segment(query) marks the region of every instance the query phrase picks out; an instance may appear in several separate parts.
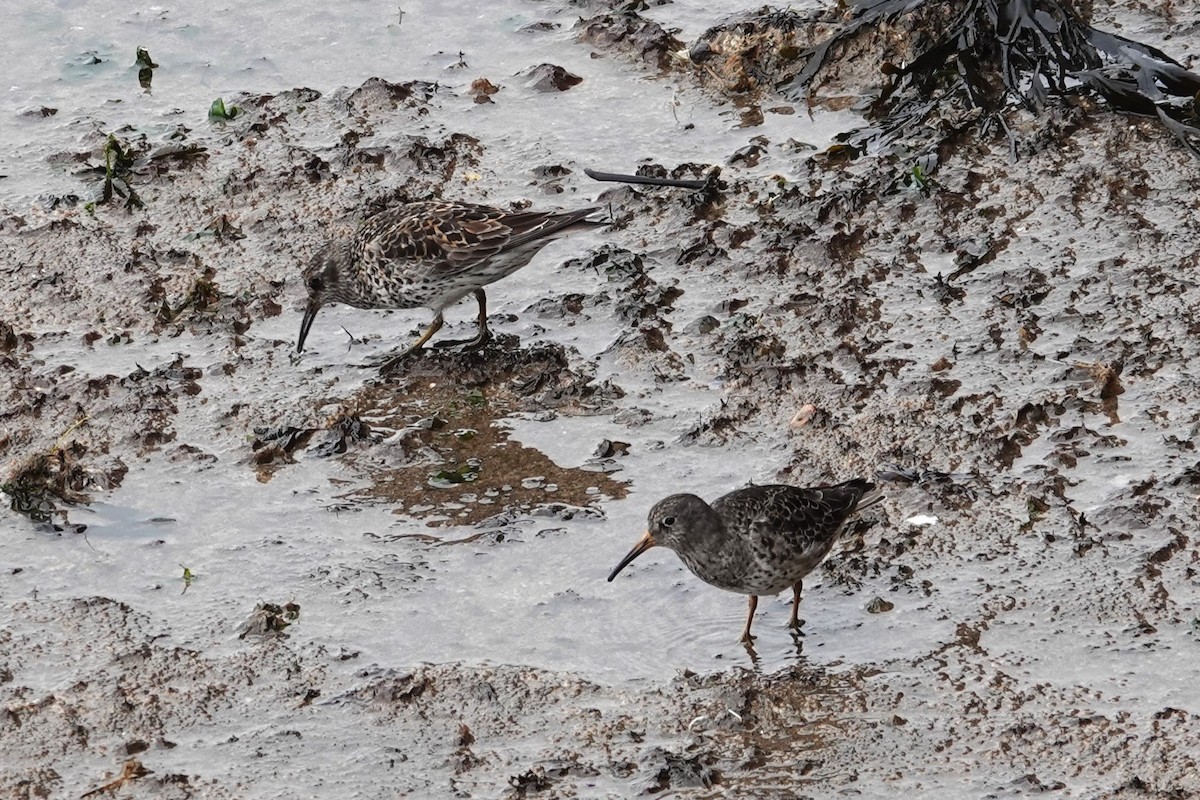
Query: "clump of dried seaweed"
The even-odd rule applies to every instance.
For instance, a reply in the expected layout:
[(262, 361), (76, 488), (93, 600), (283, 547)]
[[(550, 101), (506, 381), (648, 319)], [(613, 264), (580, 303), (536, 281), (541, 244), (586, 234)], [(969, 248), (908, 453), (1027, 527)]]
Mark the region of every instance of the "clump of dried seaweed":
[[(145, 204), (132, 184), (138, 181), (160, 176), (173, 169), (205, 162), (209, 155), (202, 146), (172, 141), (152, 149), (141, 136), (132, 141), (120, 140), (110, 133), (101, 152), (104, 164), (84, 169), (79, 175), (96, 175), (103, 178), (98, 195), (93, 201), (92, 205), (111, 203), (119, 198), (127, 210), (141, 209)], [(177, 132), (176, 137), (181, 138), (183, 134)]]
[(906, 18), (942, 5), (948, 13), (945, 29), (903, 66), (884, 65), (892, 80), (871, 106), (867, 117), (877, 124), (848, 134), (846, 143), (862, 152), (880, 149), (916, 132), (936, 110), (956, 101), (972, 111), (961, 119), (967, 124), (978, 121), (984, 132), (996, 126), (1006, 132), (1015, 156), (1015, 142), (1001, 112), (1015, 103), (1039, 113), (1053, 96), (1090, 94), (1122, 112), (1154, 116), (1195, 155), (1200, 158), (1200, 133), (1195, 96), (1200, 89), (1200, 77), (1157, 48), (1091, 27), (1066, 0), (860, 0), (847, 23), (804, 53), (805, 67), (781, 87), (787, 95), (808, 97), (817, 76), (840, 45), (878, 26), (900, 27)]
[(70, 504), (83, 504), (89, 502), (85, 490), (91, 482), (88, 472), (80, 463), (80, 458), (87, 449), (76, 441), (65, 442), (68, 435), (85, 422), (87, 418), (81, 418), (61, 436), (58, 443), (48, 451), (36, 453), (17, 463), (0, 482), (0, 492), (7, 496), (11, 509), (37, 522), (47, 523), (58, 513), (66, 520), (66, 514), (60, 509), (57, 500)]

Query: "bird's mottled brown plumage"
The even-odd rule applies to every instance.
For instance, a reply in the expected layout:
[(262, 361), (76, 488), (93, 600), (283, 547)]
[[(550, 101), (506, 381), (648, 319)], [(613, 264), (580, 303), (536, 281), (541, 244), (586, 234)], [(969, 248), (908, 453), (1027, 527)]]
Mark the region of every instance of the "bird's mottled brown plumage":
[(300, 352), (317, 312), (325, 304), (342, 303), (364, 309), (402, 309), (428, 307), (436, 312), (433, 322), (417, 343), (384, 366), (385, 371), (409, 353), (421, 347), (443, 325), (442, 310), (473, 292), (479, 304), (479, 335), (465, 344), (479, 347), (490, 337), (486, 323), (486, 300), (483, 287), (523, 267), (558, 234), (582, 223), (599, 209), (593, 207), (567, 212), (508, 211), (483, 205), (445, 201), (428, 201), (407, 204), (380, 212), (364, 221), (350, 238), (326, 243), (302, 274), (309, 297), (296, 348)]
[(673, 550), (697, 577), (720, 588), (750, 596), (750, 612), (741, 638), (750, 642), (750, 626), (759, 595), (773, 595), (791, 587), (794, 592), (791, 627), (798, 627), (797, 611), (802, 589), (802, 579), (829, 553), (847, 517), (882, 500), (872, 483), (859, 478), (828, 487), (800, 488), (783, 485), (752, 486), (726, 494), (709, 504), (693, 494), (675, 494), (660, 501), (650, 510), (647, 532), (610, 575), (609, 582), (631, 561), (652, 546), (663, 546)]

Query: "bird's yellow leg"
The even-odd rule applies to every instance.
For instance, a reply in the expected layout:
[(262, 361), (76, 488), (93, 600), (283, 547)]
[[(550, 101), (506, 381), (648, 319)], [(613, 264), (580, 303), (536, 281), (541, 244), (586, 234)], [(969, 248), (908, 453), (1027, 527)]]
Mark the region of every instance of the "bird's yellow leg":
[(439, 311), (429, 326), (417, 340), (409, 347), (397, 355), (389, 359), (380, 366), (380, 373), (385, 375), (393, 371), (405, 358), (421, 349), (438, 330), (444, 325), (443, 315)]

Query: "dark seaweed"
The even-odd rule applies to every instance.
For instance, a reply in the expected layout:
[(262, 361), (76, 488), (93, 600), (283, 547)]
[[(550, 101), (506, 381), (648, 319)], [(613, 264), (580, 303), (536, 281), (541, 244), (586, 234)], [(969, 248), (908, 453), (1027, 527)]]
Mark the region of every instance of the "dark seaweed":
[[(979, 122), (983, 131), (998, 127), (1007, 133), (1015, 156), (1015, 145), (1000, 113), (1015, 103), (1039, 113), (1054, 96), (1091, 95), (1122, 112), (1155, 117), (1192, 153), (1200, 158), (1200, 130), (1189, 121), (1196, 119), (1195, 95), (1200, 88), (1200, 77), (1157, 48), (1091, 27), (1063, 0), (968, 0), (957, 13), (950, 11), (945, 34), (923, 49), (905, 66), (888, 66), (892, 80), (867, 112), (875, 126), (850, 133), (843, 139), (860, 152), (892, 142), (917, 130), (935, 110), (957, 100), (983, 113), (961, 115), (956, 128)], [(851, 20), (824, 41), (804, 52), (805, 68), (780, 88), (790, 96), (808, 98), (813, 82), (835, 48), (871, 26), (896, 24), (901, 17), (946, 4), (944, 0), (862, 0), (854, 9)]]
[(138, 78), (139, 84), (143, 90), (149, 92), (151, 88), (153, 76), (153, 70), (160, 65), (154, 62), (146, 49), (139, 46), (136, 51), (136, 61), (135, 65), (138, 69)]

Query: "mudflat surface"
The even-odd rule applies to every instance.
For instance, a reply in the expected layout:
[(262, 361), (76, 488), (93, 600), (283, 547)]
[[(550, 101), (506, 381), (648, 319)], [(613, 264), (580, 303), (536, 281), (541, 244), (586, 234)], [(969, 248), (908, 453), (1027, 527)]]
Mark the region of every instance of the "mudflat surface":
[[(108, 786), (119, 797), (896, 797), (1187, 797), (1200, 794), (1197, 582), (1198, 386), (1197, 162), (1156, 124), (1084, 103), (1009, 116), (1019, 158), (1002, 139), (955, 137), (926, 189), (905, 184), (903, 162), (826, 156), (833, 135), (859, 124), (846, 99), (880, 79), (869, 60), (836, 64), (814, 109), (739, 85), (745, 39), (720, 38), (730, 56), (702, 68), (677, 57), (721, 20), (685, 1), (623, 16), (598, 5), (503, 3), (447, 33), (442, 11), (412, 3), (396, 21), (343, 20), (327, 46), (388, 41), (379, 62), (291, 55), (285, 34), (310, 16), (264, 26), (268, 62), (241, 48), (236, 18), (206, 27), (125, 11), (57, 41), (60, 80), (29, 78), (6, 109), (0, 188), (0, 479), (10, 505), (0, 529), (0, 794), (71, 798)], [(402, 345), (428, 321), (428, 312), (321, 311), (304, 355), (295, 354), (301, 267), (319, 244), (386, 204), (431, 196), (540, 207), (606, 206), (614, 224), (565, 238), (488, 292), (496, 341), (479, 354), (432, 350), (387, 381), (362, 365)], [(752, 481), (811, 484), (874, 475), (889, 498), (855, 523), (806, 585), (803, 637), (786, 631), (788, 596), (760, 602), (754, 653), (737, 644), (745, 601), (700, 583), (668, 551), (650, 551), (610, 585), (603, 578), (634, 542), (654, 501), (682, 488), (710, 498)], [(1159, 46), (1186, 64), (1200, 50), (1200, 17), (1177, 4), (1095, 3), (1093, 24)], [(712, 194), (594, 184), (582, 167), (627, 171), (648, 164), (688, 178), (720, 165), (724, 184)], [(144, 206), (99, 202), (109, 133), (132, 158), (127, 182)], [(205, 73), (180, 54), (189, 36), (243, 56)], [(148, 95), (124, 60), (140, 43), (159, 63)], [(450, 310), (446, 336), (471, 335), (474, 306)], [(121, 39), (120, 17), (133, 30), (167, 30), (161, 46)], [(61, 21), (23, 15), (16, 24), (33, 39)], [(205, 116), (216, 93), (242, 113), (224, 122)], [(583, 79), (561, 91), (547, 62)]]

